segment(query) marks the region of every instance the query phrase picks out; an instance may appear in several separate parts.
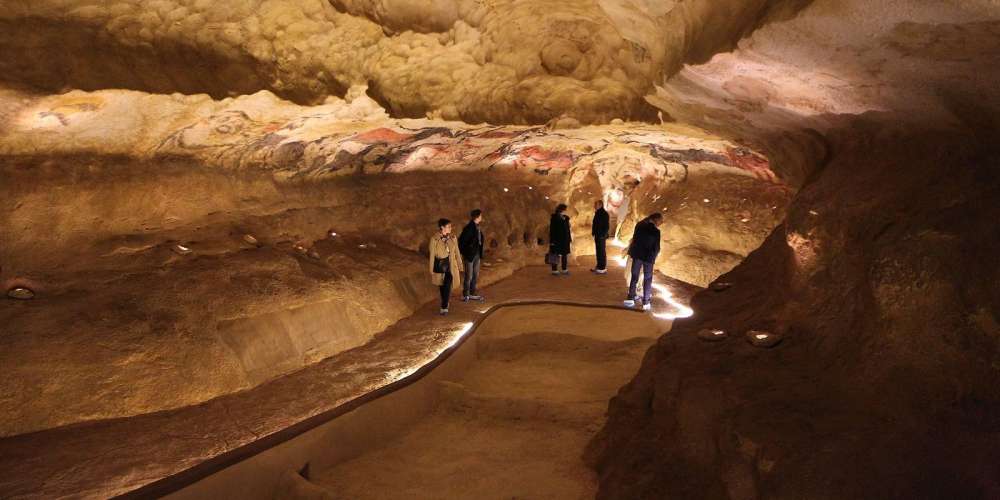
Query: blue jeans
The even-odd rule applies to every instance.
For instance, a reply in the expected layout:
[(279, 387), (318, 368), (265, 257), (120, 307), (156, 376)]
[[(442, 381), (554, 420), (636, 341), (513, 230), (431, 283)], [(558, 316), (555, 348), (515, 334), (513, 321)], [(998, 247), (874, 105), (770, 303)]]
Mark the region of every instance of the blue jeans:
[(631, 275), (628, 298), (632, 300), (636, 299), (636, 288), (638, 284), (640, 270), (643, 274), (643, 295), (642, 300), (644, 304), (651, 302), (652, 294), (653, 271), (654, 263), (643, 261), (632, 258)]
[(481, 264), (481, 260), (478, 255), (472, 259), (468, 259), (464, 261), (463, 294), (463, 298), (472, 295), (476, 295), (477, 282)]

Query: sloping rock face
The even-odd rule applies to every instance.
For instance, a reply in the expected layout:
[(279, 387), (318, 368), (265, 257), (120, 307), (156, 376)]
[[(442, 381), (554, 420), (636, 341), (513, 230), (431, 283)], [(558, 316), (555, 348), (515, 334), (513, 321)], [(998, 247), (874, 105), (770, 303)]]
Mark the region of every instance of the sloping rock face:
[[(640, 372), (611, 402), (608, 423), (587, 451), (601, 476), (600, 498), (993, 498), (1000, 495), (1000, 394), (994, 382), (1000, 374), (1000, 269), (994, 256), (1000, 247), (996, 223), (1000, 185), (997, 70), (989, 61), (1000, 56), (994, 33), (1000, 13), (989, 3), (913, 5), (898, 9), (867, 2), (815, 2), (792, 21), (767, 26), (742, 42), (739, 50), (684, 69), (649, 98), (678, 118), (748, 136), (785, 150), (772, 156), (819, 166), (794, 199), (784, 223), (737, 267), (716, 281), (730, 285), (704, 291), (693, 298), (694, 317), (680, 321), (648, 352)], [(780, 336), (781, 342), (767, 349), (755, 346), (743, 335), (753, 329)], [(726, 341), (705, 342), (696, 335), (705, 328), (729, 332)]]
[[(600, 498), (994, 498), (1000, 491), (995, 465), (1000, 458), (1000, 394), (994, 381), (1000, 368), (1000, 331), (998, 324), (1000, 270), (993, 256), (1000, 248), (997, 237), (997, 156), (951, 132), (937, 131), (919, 135), (882, 128), (882, 124), (858, 119), (837, 145), (838, 156), (796, 197), (785, 224), (733, 271), (718, 279), (733, 285), (725, 291), (704, 291), (692, 300), (695, 317), (681, 321), (649, 352), (637, 377), (612, 400), (608, 424), (589, 450), (602, 476)], [(755, 328), (783, 335), (782, 344), (763, 350), (743, 340), (743, 333)], [(706, 327), (731, 332), (726, 342), (705, 343), (695, 335)], [(856, 166), (872, 162), (883, 168), (860, 170)], [(866, 140), (854, 135), (858, 130), (870, 133)], [(904, 149), (889, 149), (890, 144), (908, 144)]]

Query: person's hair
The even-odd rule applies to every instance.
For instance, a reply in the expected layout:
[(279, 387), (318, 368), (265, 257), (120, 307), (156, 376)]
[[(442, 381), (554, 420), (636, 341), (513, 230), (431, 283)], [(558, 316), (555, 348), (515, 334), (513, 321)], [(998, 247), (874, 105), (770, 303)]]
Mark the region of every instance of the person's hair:
[(474, 220), (482, 214), (482, 210), (477, 208), (478, 209), (473, 209), (470, 213), (470, 219)]
[(652, 222), (654, 221), (658, 221), (663, 219), (663, 215), (661, 213), (657, 212), (652, 214), (648, 216), (645, 220)]
[(445, 218), (440, 218), (437, 223), (438, 228), (440, 229), (446, 226), (452, 222), (449, 219)]
[(598, 204), (602, 207), (604, 207), (604, 201), (599, 199), (594, 201)]
[(558, 214), (563, 212), (568, 208), (566, 204), (562, 203), (558, 204), (554, 212)]

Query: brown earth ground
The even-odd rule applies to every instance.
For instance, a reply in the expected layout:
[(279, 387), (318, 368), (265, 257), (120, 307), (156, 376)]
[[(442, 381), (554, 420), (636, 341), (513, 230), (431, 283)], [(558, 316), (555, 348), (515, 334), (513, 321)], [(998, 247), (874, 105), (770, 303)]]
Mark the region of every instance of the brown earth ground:
[[(0, 469), (5, 471), (0, 482), (0, 497), (33, 498), (69, 496), (80, 497), (108, 497), (125, 493), (261, 438), (316, 414), (322, 413), (393, 381), (393, 377), (427, 361), (454, 341), (456, 332), (495, 303), (510, 300), (549, 299), (613, 305), (620, 304), (625, 293), (622, 266), (612, 263), (608, 276), (595, 276), (586, 271), (594, 264), (592, 258), (583, 257), (571, 266), (572, 275), (552, 277), (544, 266), (530, 266), (512, 273), (515, 265), (508, 262), (487, 262), (484, 279), (487, 283), (511, 276), (483, 289), (487, 303), (464, 304), (456, 301), (449, 316), (438, 316), (436, 301), (422, 305), (413, 315), (395, 323), (366, 344), (247, 390), (181, 409), (81, 424), (0, 439)], [(661, 277), (676, 300), (685, 304), (698, 288)], [(603, 401), (634, 371), (639, 357), (635, 357), (613, 382), (603, 385), (608, 391)], [(666, 314), (677, 311), (658, 298), (654, 312)], [(568, 458), (578, 458), (586, 439), (580, 434), (573, 442), (580, 444)], [(669, 321), (660, 320), (660, 328), (646, 331), (649, 336), (669, 329)], [(591, 425), (591, 432), (602, 423), (598, 421)]]
[(317, 473), (315, 481), (336, 493), (335, 498), (369, 499), (392, 498), (593, 498), (597, 489), (596, 474), (581, 459), (583, 449), (603, 423), (608, 400), (638, 367), (643, 354), (663, 330), (663, 322), (648, 314), (558, 305), (527, 305), (494, 313), (475, 332), (477, 362), (459, 379), (442, 383), (443, 404), (390, 445)]

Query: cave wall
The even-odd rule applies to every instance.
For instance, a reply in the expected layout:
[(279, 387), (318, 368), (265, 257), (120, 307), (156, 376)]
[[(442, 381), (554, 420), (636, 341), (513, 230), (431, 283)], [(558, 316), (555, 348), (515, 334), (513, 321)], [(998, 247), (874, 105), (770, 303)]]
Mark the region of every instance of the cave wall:
[[(437, 217), (449, 217), (460, 228), (472, 207), (484, 209), (491, 281), (524, 264), (540, 262), (548, 238), (548, 214), (560, 200), (572, 204), (578, 254), (587, 254), (592, 201), (613, 190), (631, 189), (636, 180), (671, 200), (709, 188), (719, 202), (779, 203), (767, 216), (708, 230), (702, 248), (738, 240), (740, 231), (749, 231), (761, 240), (777, 222), (794, 185), (776, 175), (764, 155), (694, 128), (625, 124), (572, 128), (472, 125), (456, 122), (392, 118), (358, 87), (319, 106), (300, 106), (266, 91), (228, 99), (115, 90), (41, 95), (9, 88), (2, 98), (6, 127), (0, 134), (0, 196), (11, 202), (0, 207), (0, 280), (5, 290), (22, 285), (37, 294), (33, 302), (4, 301), (3, 362), (14, 375), (3, 384), (3, 434), (18, 434), (86, 420), (127, 416), (190, 405), (249, 388), (357, 346), (434, 298), (423, 256)], [(696, 251), (682, 268), (700, 269), (692, 279), (705, 281), (728, 269), (729, 262), (704, 264)], [(702, 232), (695, 217), (677, 220), (679, 247)], [(765, 190), (785, 193), (772, 201), (757, 198)], [(635, 204), (629, 217), (649, 208)], [(719, 218), (730, 217), (720, 204)]]
[[(737, 50), (683, 69), (648, 98), (673, 116), (730, 137), (744, 137), (767, 150), (772, 161), (804, 173), (807, 180), (790, 205), (786, 219), (757, 250), (717, 281), (732, 288), (704, 291), (692, 299), (693, 317), (681, 320), (647, 354), (640, 372), (610, 403), (608, 423), (587, 451), (602, 478), (599, 498), (993, 498), (1000, 493), (996, 472), (1000, 394), (991, 382), (1000, 372), (996, 258), (999, 235), (995, 227), (998, 187), (997, 69), (989, 62), (1000, 55), (994, 32), (998, 11), (987, 2), (908, 3), (904, 6), (862, 1), (816, 1), (791, 20), (768, 25), (740, 42)], [(770, 349), (753, 346), (746, 335), (749, 330), (763, 330), (783, 339)], [(729, 333), (725, 341), (705, 342), (697, 334), (707, 328)]]

